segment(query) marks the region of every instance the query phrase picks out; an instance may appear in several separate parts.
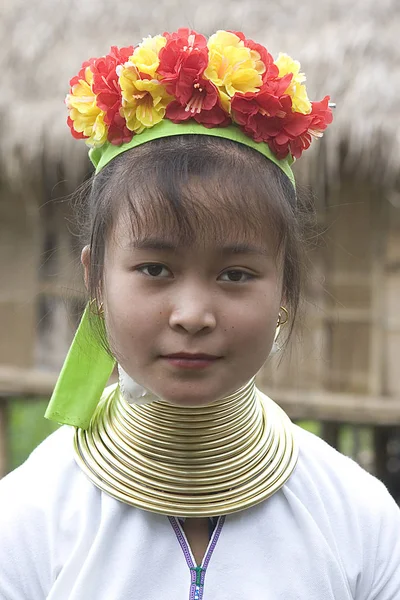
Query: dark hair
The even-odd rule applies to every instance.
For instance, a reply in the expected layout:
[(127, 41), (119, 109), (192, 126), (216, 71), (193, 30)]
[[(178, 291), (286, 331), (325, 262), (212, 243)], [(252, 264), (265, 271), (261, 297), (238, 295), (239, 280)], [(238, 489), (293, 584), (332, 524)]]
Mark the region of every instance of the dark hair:
[[(243, 220), (247, 225), (247, 230), (261, 232), (267, 221), (273, 233), (276, 252), (281, 258), (283, 266), (283, 289), (292, 323), (298, 309), (304, 269), (304, 219), (308, 211), (298, 198), (291, 182), (279, 167), (256, 151), (244, 145), (226, 139), (204, 135), (180, 135), (151, 141), (125, 152), (114, 159), (92, 178), (86, 200), (79, 205), (80, 224), (84, 231), (83, 242), (91, 246), (91, 265), (88, 285), (90, 298), (98, 298), (102, 283), (105, 245), (118, 215), (128, 208), (134, 232), (148, 223), (175, 228), (180, 240), (190, 240), (207, 221), (207, 233), (211, 224), (215, 228), (214, 235), (222, 235), (221, 220), (243, 229)], [(207, 209), (203, 199), (211, 194), (215, 200)], [(217, 211), (220, 218), (208, 218)]]

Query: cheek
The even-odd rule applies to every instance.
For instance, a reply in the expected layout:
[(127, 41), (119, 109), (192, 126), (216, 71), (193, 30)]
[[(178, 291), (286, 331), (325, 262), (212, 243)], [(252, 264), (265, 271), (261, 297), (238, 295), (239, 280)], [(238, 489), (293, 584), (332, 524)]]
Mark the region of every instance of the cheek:
[(247, 345), (255, 348), (259, 351), (268, 353), (274, 339), (279, 309), (279, 296), (263, 294), (251, 302), (245, 303), (240, 306), (232, 307), (231, 318), (227, 320), (224, 329), (229, 330), (232, 336), (232, 340), (236, 339)]
[(158, 330), (166, 318), (165, 314), (158, 304), (142, 296), (134, 297), (128, 295), (125, 297), (109, 297), (106, 306), (106, 323), (108, 324), (110, 332), (123, 338), (127, 336), (131, 338), (136, 336), (151, 335), (153, 330)]
[(132, 279), (123, 275), (111, 273), (104, 278), (104, 303), (107, 331), (114, 347), (119, 348), (124, 345), (125, 341), (133, 336), (144, 319), (145, 304), (141, 298), (132, 288)]
[(121, 321), (125, 322), (134, 319), (137, 314), (142, 318), (146, 305), (143, 296), (138, 290), (135, 274), (124, 271), (117, 267), (113, 269), (112, 264), (109, 269), (105, 271), (104, 284), (104, 296), (105, 306), (110, 319), (117, 322)]
[(134, 276), (129, 274), (111, 275), (105, 279), (105, 289), (104, 296), (106, 324), (110, 339), (114, 348), (118, 349), (130, 345), (136, 341), (141, 343), (152, 334), (152, 329), (159, 327), (163, 317), (159, 305), (138, 290)]

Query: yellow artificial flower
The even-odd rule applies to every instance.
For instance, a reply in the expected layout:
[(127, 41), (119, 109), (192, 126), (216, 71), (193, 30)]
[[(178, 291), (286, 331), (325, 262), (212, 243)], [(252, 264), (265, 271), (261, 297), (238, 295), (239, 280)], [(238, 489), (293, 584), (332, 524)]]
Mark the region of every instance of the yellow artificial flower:
[(205, 77), (214, 83), (219, 91), (223, 109), (230, 113), (230, 99), (237, 93), (258, 92), (262, 84), (262, 79), (261, 75), (265, 72), (265, 66), (257, 52), (246, 47), (241, 39), (233, 33), (220, 30), (209, 38), (208, 42), (209, 56), (208, 68), (205, 71)]
[(139, 72), (134, 65), (130, 66), (128, 62), (126, 65), (119, 70), (119, 81), (122, 93), (122, 106), (121, 110), (122, 114), (125, 118), (128, 129), (137, 133), (141, 133), (144, 129), (152, 127), (162, 120), (165, 116), (166, 108), (173, 98), (168, 94), (164, 86), (158, 81), (154, 79), (141, 79)]
[(156, 72), (159, 65), (159, 51), (165, 46), (167, 41), (165, 37), (158, 35), (157, 36), (144, 38), (141, 44), (134, 50), (133, 54), (129, 59), (137, 68), (140, 72), (148, 75), (153, 78), (155, 78)]
[(88, 139), (85, 140), (87, 145), (91, 146), (102, 146), (107, 139), (108, 129), (104, 122), (104, 118), (105, 112), (98, 108), (96, 101), (96, 96), (92, 90), (93, 74), (89, 66), (85, 68), (85, 79), (80, 79), (72, 88), (71, 93), (67, 95), (66, 103), (70, 111), (69, 117), (73, 122), (74, 129), (79, 133), (83, 133)]
[(286, 54), (280, 53), (275, 63), (278, 67), (279, 71), (279, 76), (282, 77), (288, 74), (293, 74), (291, 82), (285, 93), (291, 97), (293, 111), (305, 114), (310, 114), (312, 109), (311, 103), (308, 98), (306, 87), (304, 83), (306, 79), (305, 74), (300, 72), (300, 63)]

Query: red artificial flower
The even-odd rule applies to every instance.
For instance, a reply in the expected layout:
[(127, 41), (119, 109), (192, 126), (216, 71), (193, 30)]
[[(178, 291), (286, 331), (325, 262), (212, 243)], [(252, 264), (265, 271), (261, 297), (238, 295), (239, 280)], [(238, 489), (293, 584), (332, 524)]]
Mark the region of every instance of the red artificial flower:
[(94, 63), (96, 59), (94, 57), (83, 63), (79, 72), (78, 75), (74, 76), (70, 81), (70, 93), (72, 93), (72, 89), (74, 85), (78, 84), (80, 80), (86, 80), (85, 74), (86, 70), (87, 67), (91, 67)]
[(256, 141), (262, 141), (267, 142), (271, 136), (276, 135), (279, 130), (279, 122), (287, 113), (291, 113), (292, 103), (290, 96), (286, 95), (285, 92), (291, 80), (292, 75), (290, 74), (282, 78), (278, 78), (266, 82), (259, 92), (253, 93), (242, 94), (236, 93), (231, 102), (232, 119), (249, 135)]
[(135, 48), (131, 46), (120, 48), (116, 46), (111, 46), (110, 50), (109, 55), (115, 59), (117, 64), (123, 64), (128, 61), (130, 57), (133, 53)]
[(180, 28), (175, 32), (170, 33), (165, 31), (162, 36), (167, 39), (167, 43), (172, 40), (176, 41), (184, 48), (185, 46), (190, 47), (195, 47), (200, 49), (207, 47), (207, 40), (204, 35), (200, 34), (195, 31), (188, 28)]
[(289, 153), (295, 158), (299, 158), (304, 150), (310, 146), (313, 137), (320, 137), (327, 126), (332, 120), (332, 112), (329, 106), (329, 96), (325, 97), (321, 102), (311, 102), (312, 110), (310, 114), (304, 114), (292, 111), (292, 100), (285, 92), (291, 80), (292, 75), (288, 74), (282, 78), (268, 79), (258, 93), (236, 94), (231, 101), (232, 118), (244, 131), (248, 135), (258, 142), (266, 142), (278, 159), (286, 158)]
[(313, 137), (321, 137), (323, 132), (332, 121), (333, 117), (331, 109), (329, 107), (329, 96), (326, 96), (321, 102), (312, 102), (312, 112), (308, 115), (303, 115), (300, 113), (290, 113), (283, 119), (281, 131), (267, 142), (272, 150), (280, 158), (284, 158), (289, 152), (293, 157), (297, 159), (301, 156), (303, 151), (309, 148)]
[(289, 153), (296, 159), (300, 157), (303, 151), (309, 147), (311, 143), (311, 135), (308, 130), (311, 120), (311, 115), (305, 115), (301, 113), (293, 112), (288, 114), (282, 119), (278, 120), (277, 126), (279, 129), (276, 134), (271, 136), (269, 140), (266, 140), (270, 148), (276, 155), (278, 159), (286, 158)]
[(116, 61), (112, 56), (107, 55), (96, 60), (92, 67), (93, 75), (94, 75), (92, 88), (96, 96), (96, 102), (100, 109), (105, 112), (105, 123), (110, 124), (115, 113), (118, 112), (120, 104), (120, 93), (118, 81), (118, 77), (116, 71)]
[(117, 67), (128, 61), (134, 50), (133, 46), (119, 49), (118, 47), (112, 46), (109, 53), (105, 56), (97, 59), (91, 66), (93, 74), (93, 84), (92, 88), (96, 96), (96, 103), (100, 109), (105, 112), (104, 119), (105, 124), (108, 125), (108, 133), (107, 138), (109, 142), (115, 145), (119, 145), (126, 141), (130, 141), (132, 134), (126, 127), (124, 119), (120, 116), (121, 100), (121, 93), (117, 71)]
[(104, 119), (105, 123), (109, 125), (113, 121), (113, 117), (118, 113), (121, 106), (121, 93), (116, 70), (119, 65), (124, 64), (133, 53), (133, 47), (119, 49), (115, 46), (110, 48), (110, 53), (103, 57), (98, 58), (91, 66), (93, 74), (93, 91), (96, 95), (96, 102), (100, 109), (106, 113)]
[(225, 126), (231, 122), (229, 116), (225, 113), (220, 105), (218, 91), (214, 84), (208, 80), (202, 78), (195, 80), (192, 84), (191, 89), (187, 88), (183, 97), (184, 101), (174, 100), (167, 106), (166, 113), (166, 117), (175, 123), (179, 123), (192, 118), (206, 127)]
[(87, 135), (86, 137), (82, 132), (77, 132), (74, 128), (74, 123), (72, 119), (68, 116), (67, 119), (67, 124), (70, 128), (72, 136), (76, 139), (87, 139)]
[(159, 57), (160, 62), (157, 72), (160, 75), (161, 81), (166, 87), (168, 92), (176, 98), (180, 103), (185, 104), (190, 100), (194, 83), (198, 82), (202, 76), (208, 64), (208, 51), (206, 38), (192, 30), (183, 28), (171, 34), (163, 33), (167, 40), (166, 45), (160, 50)]
[(134, 134), (134, 133), (127, 128), (125, 119), (118, 113), (116, 113), (111, 124), (109, 126), (107, 137), (108, 141), (112, 144), (118, 146), (131, 140)]
[(218, 103), (210, 110), (204, 110), (198, 114), (194, 115), (194, 119), (205, 127), (208, 128), (221, 127), (225, 127), (231, 124), (231, 119), (222, 108)]
[[(74, 76), (70, 81), (70, 94), (74, 93), (73, 92), (73, 87), (78, 84), (80, 80), (86, 81), (85, 73), (87, 67), (91, 67), (95, 61), (95, 58), (92, 58), (82, 64), (80, 69), (78, 75)], [(83, 132), (77, 132), (74, 127), (74, 123), (72, 119), (68, 115), (67, 120), (67, 124), (71, 131), (72, 136), (76, 139), (87, 139), (87, 136), (84, 135)]]
[(316, 137), (320, 137), (322, 133), (332, 121), (333, 119), (332, 109), (329, 107), (329, 103), (330, 97), (326, 96), (322, 101), (316, 102), (311, 102), (312, 108), (311, 117), (312, 115), (312, 120), (309, 129), (311, 134)]

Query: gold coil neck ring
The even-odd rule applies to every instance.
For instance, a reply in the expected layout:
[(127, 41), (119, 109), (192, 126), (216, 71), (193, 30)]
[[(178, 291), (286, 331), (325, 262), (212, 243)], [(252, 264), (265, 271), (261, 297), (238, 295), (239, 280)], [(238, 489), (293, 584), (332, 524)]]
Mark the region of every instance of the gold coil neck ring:
[(141, 509), (171, 516), (202, 517), (228, 514), (248, 508), (268, 498), (283, 486), (295, 468), (298, 452), (291, 421), (279, 406), (257, 389), (253, 378), (246, 386), (222, 400), (203, 407), (182, 407), (159, 401), (144, 405), (131, 405), (126, 402), (117, 386), (107, 389), (93, 417), (88, 430), (77, 429), (74, 437), (75, 456), (80, 467), (97, 487), (118, 500)]

